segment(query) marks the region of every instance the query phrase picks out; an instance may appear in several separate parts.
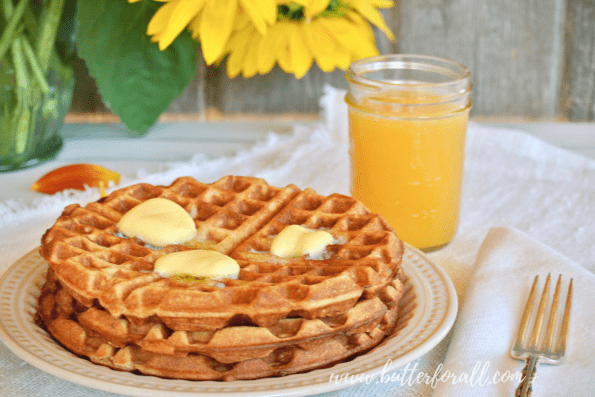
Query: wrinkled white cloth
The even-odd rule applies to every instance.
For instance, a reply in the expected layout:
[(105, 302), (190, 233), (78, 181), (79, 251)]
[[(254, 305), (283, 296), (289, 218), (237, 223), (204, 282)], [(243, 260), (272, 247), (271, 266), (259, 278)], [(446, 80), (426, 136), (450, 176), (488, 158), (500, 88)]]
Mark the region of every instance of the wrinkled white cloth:
[[(461, 221), (458, 233), (448, 246), (428, 255), (444, 268), (453, 281), (460, 301), (464, 299), (478, 250), (489, 229), (495, 226), (505, 226), (518, 229), (556, 250), (590, 271), (595, 271), (595, 230), (591, 220), (595, 218), (595, 162), (551, 145), (519, 131), (487, 127), (471, 122), (468, 129)], [(349, 164), (346, 108), (343, 91), (327, 87), (321, 102), (324, 112), (322, 121), (314, 127), (296, 125), (290, 136), (270, 135), (267, 140), (233, 156), (210, 160), (199, 154), (189, 163), (171, 164), (166, 171), (153, 174), (140, 173), (137, 177), (122, 178), (120, 186), (143, 181), (156, 184), (170, 184), (176, 177), (189, 175), (207, 183), (229, 174), (264, 177), (271, 185), (283, 186), (292, 183), (302, 188), (311, 187), (322, 194), (349, 193)], [(90, 189), (84, 192), (68, 192), (27, 204), (16, 199), (0, 203), (0, 273), (22, 256), (38, 245), (41, 235), (56, 219), (65, 205), (75, 202), (83, 204), (99, 199), (98, 189)], [(108, 394), (72, 384), (38, 371), (14, 356), (7, 348), (0, 344), (0, 396), (103, 396)], [(326, 393), (325, 397), (348, 396), (431, 396), (434, 390), (430, 384), (418, 383), (405, 387), (388, 383), (380, 386), (360, 384), (341, 391)], [(433, 350), (415, 362), (418, 371), (432, 375), (444, 359), (449, 343), (448, 337)], [(477, 389), (475, 396), (488, 395)]]
[(513, 359), (508, 354), (515, 338), (534, 277), (539, 275), (536, 298), (540, 299), (547, 275), (551, 273), (550, 298), (553, 294), (558, 277), (562, 275), (560, 300), (558, 312), (558, 327), (560, 327), (570, 278), (573, 278), (573, 293), (568, 345), (564, 364), (559, 366), (539, 365), (533, 385), (533, 396), (559, 396), (567, 394), (574, 396), (592, 396), (595, 392), (595, 343), (595, 318), (592, 306), (592, 293), (595, 289), (595, 275), (579, 265), (548, 247), (517, 230), (505, 228), (495, 228), (490, 230), (479, 251), (467, 292), (456, 323), (453, 329), (451, 342), (441, 370), (436, 377), (435, 397), (458, 396), (512, 396), (520, 381), (524, 362)]

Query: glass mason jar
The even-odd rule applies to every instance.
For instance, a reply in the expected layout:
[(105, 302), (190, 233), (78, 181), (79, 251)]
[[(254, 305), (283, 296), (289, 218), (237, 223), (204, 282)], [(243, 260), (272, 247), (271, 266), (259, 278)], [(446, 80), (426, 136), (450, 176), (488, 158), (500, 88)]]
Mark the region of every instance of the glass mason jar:
[(402, 240), (422, 250), (433, 250), (446, 244), (455, 236), (459, 217), (466, 129), (472, 103), (470, 97), (472, 87), (469, 70), (461, 64), (437, 57), (414, 55), (384, 55), (354, 62), (346, 74), (348, 85), (346, 100), (348, 104), (351, 170), (351, 194), (374, 211), (384, 216)]
[[(40, 66), (40, 61), (31, 58), (39, 54), (34, 52), (35, 36), (26, 30), (15, 36), (10, 48), (0, 60), (0, 171), (9, 171), (37, 165), (54, 157), (62, 147), (62, 140), (59, 131), (63, 124), (63, 120), (70, 107), (74, 89), (74, 78), (73, 65), (75, 58), (75, 41), (74, 2), (65, 2), (55, 40), (48, 48), (47, 67)], [(24, 19), (44, 15), (43, 10), (47, 2), (31, 2), (32, 15), (25, 13)], [(1, 10), (6, 14), (6, 9)]]

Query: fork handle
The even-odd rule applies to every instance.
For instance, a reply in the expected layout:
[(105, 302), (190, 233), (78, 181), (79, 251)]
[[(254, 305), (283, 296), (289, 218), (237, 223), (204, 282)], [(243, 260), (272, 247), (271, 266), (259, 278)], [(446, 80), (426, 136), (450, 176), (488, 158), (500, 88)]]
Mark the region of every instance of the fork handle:
[(515, 397), (530, 397), (532, 394), (532, 383), (534, 379), (539, 359), (539, 356), (531, 355), (526, 359), (526, 364), (522, 371), (523, 377), (520, 384), (516, 390)]

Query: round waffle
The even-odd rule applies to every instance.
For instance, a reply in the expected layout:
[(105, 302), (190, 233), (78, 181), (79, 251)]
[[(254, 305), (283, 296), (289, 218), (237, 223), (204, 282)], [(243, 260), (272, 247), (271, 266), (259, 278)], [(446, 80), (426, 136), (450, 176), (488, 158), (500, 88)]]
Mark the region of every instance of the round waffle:
[[(400, 265), (403, 245), (383, 218), (370, 212), (361, 202), (343, 195), (322, 196), (310, 189), (302, 191), (292, 185), (282, 188), (273, 187), (258, 178), (230, 176), (208, 185), (187, 177), (179, 178), (169, 186), (135, 185), (115, 191), (107, 197), (83, 207), (76, 205), (67, 206), (58, 220), (43, 236), (40, 252), (50, 266), (48, 280), (40, 298), (39, 317), (45, 328), (67, 348), (96, 362), (114, 368), (174, 378), (230, 380), (282, 375), (330, 365), (375, 346), (392, 330), (402, 289)], [(172, 200), (185, 209), (194, 220), (198, 231), (193, 239), (183, 244), (173, 244), (160, 249), (146, 244), (138, 238), (127, 238), (118, 231), (117, 224), (123, 215), (140, 203), (156, 197)], [(161, 276), (153, 270), (156, 259), (169, 253), (193, 249), (215, 250), (234, 258), (240, 266), (238, 278), (213, 281)], [(297, 224), (313, 230), (327, 230), (334, 238), (321, 258), (281, 258), (269, 253), (274, 236), (287, 226)]]
[(363, 299), (342, 315), (317, 319), (289, 318), (281, 320), (272, 327), (258, 327), (242, 325), (234, 325), (215, 331), (174, 331), (155, 317), (142, 324), (136, 325), (124, 318), (116, 318), (98, 306), (86, 307), (71, 296), (59, 283), (54, 272), (50, 269), (39, 299), (40, 304), (38, 314), (42, 324), (59, 334), (65, 331), (56, 331), (61, 321), (67, 319), (77, 323), (88, 335), (96, 335), (112, 346), (122, 348), (134, 344), (148, 352), (177, 356), (184, 356), (190, 353), (198, 353), (212, 358), (221, 363), (233, 363), (249, 359), (266, 357), (279, 348), (343, 334), (367, 332), (382, 325), (383, 329), (390, 328), (396, 319), (396, 308), (403, 292), (402, 273), (380, 294), (381, 298)]
[[(270, 326), (283, 318), (295, 316), (310, 318), (338, 315), (352, 307), (366, 291), (376, 292), (387, 285), (396, 275), (402, 253), (402, 244), (382, 218), (369, 212), (360, 202), (342, 195), (332, 195), (323, 199), (308, 189), (300, 194), (298, 187), (275, 188), (256, 178), (229, 176), (207, 186), (187, 177), (178, 179), (168, 187), (140, 184), (118, 190), (103, 199), (85, 206), (71, 205), (44, 235), (40, 252), (55, 272), (62, 285), (83, 304), (91, 306), (95, 300), (113, 316), (125, 316), (135, 323), (156, 315), (174, 330), (216, 330), (238, 321), (247, 322), (260, 326)], [(154, 197), (162, 197), (177, 202), (192, 215), (197, 225), (198, 235), (186, 245), (171, 245), (159, 250), (148, 246), (136, 238), (129, 239), (120, 236), (116, 224), (123, 214), (141, 202)], [(335, 238), (347, 238), (347, 243), (327, 247), (334, 254), (327, 260), (320, 260), (271, 258), (270, 253), (260, 261), (254, 261), (248, 248), (255, 244), (250, 238), (271, 234), (261, 228), (280, 211), (274, 222), (293, 224), (321, 219), (319, 226), (329, 228)], [(209, 283), (186, 283), (163, 277), (152, 271), (157, 258), (168, 253), (196, 248), (216, 250), (237, 259), (241, 269), (238, 280), (223, 279), (224, 288)], [(301, 216), (292, 217), (296, 209)]]
[(212, 333), (179, 331), (173, 332), (161, 323), (149, 322), (139, 326), (128, 324), (125, 319), (114, 318), (96, 307), (88, 308), (77, 301), (62, 288), (54, 273), (50, 268), (39, 298), (38, 321), (54, 338), (71, 351), (96, 363), (116, 369), (164, 377), (200, 380), (223, 380), (254, 379), (271, 376), (280, 376), (329, 366), (371, 349), (393, 332), (397, 324), (398, 303), (403, 291), (401, 280), (402, 273), (392, 282), (398, 294), (383, 294), (384, 301), (366, 300), (359, 302), (343, 316), (315, 320), (285, 319), (272, 328), (233, 326)]

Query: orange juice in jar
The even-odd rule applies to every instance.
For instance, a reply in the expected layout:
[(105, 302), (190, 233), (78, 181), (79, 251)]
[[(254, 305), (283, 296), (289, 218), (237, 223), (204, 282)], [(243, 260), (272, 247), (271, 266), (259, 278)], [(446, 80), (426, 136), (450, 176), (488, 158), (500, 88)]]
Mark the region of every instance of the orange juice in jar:
[(471, 105), (469, 71), (458, 63), (434, 57), (410, 55), (388, 55), (366, 59), (353, 63), (346, 75), (349, 86), (348, 94), (351, 168), (351, 191), (353, 196), (367, 205), (372, 211), (382, 214), (393, 227), (402, 240), (420, 249), (431, 250), (447, 244), (455, 234), (458, 224), (466, 129)]

